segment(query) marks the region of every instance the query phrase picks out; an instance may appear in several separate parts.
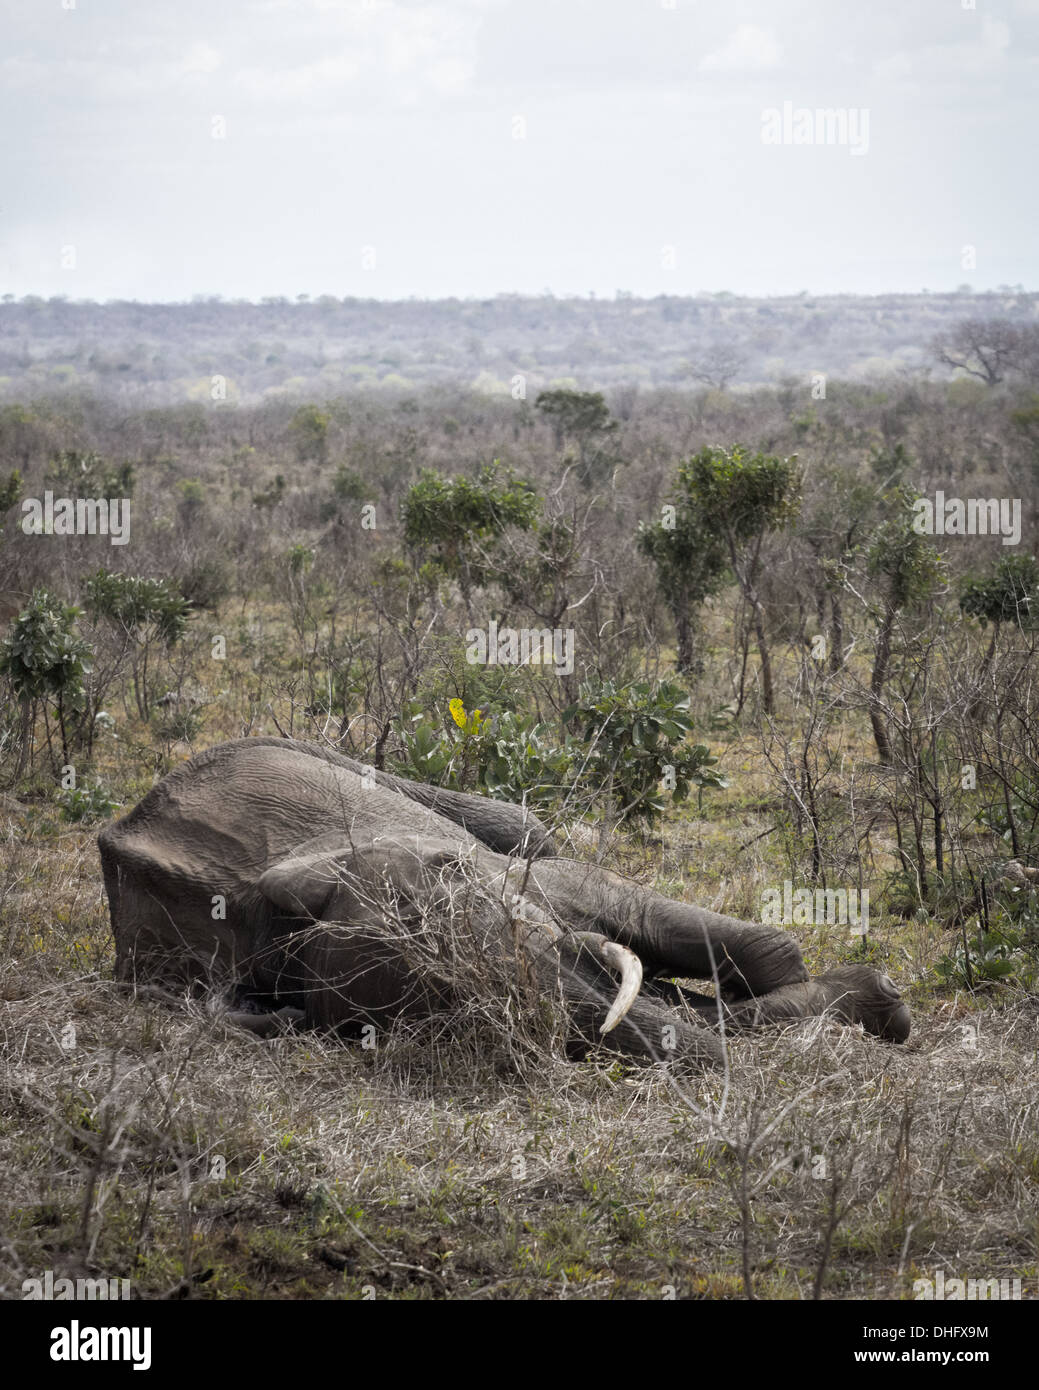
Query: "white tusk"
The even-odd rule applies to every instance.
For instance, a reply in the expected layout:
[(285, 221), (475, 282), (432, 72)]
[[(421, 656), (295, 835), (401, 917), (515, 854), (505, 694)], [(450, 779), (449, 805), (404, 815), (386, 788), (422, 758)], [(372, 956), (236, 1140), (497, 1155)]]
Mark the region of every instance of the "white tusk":
[(606, 940), (598, 944), (599, 953), (604, 962), (619, 972), (621, 976), (620, 989), (599, 1032), (604, 1035), (610, 1032), (627, 1014), (638, 995), (642, 984), (643, 974), (641, 961), (632, 951), (612, 941)]

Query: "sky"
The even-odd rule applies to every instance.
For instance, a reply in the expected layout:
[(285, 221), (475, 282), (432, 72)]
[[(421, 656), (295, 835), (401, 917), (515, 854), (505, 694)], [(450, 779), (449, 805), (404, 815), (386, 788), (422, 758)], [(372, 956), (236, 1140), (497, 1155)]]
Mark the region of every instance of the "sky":
[(22, 0), (0, 0), (0, 293), (91, 299), (185, 300), (197, 296), (487, 297), (502, 293), (561, 295), (876, 293), (1039, 284), (1037, 142), (1039, 94), (1039, 0), (644, 0)]

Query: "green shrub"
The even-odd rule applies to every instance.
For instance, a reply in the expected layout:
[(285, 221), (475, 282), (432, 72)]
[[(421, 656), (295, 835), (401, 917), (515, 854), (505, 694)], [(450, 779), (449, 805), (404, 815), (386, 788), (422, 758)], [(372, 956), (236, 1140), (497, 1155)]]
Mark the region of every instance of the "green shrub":
[(653, 821), (670, 801), (682, 801), (692, 790), (726, 785), (707, 746), (687, 742), (692, 729), (686, 692), (667, 682), (615, 686), (611, 681), (598, 687), (583, 683), (578, 701), (564, 712), (562, 738), (533, 716), (509, 709), (467, 710), (460, 698), (448, 701), (447, 714), (439, 717), (417, 709), (393, 725), (398, 750), (389, 760), (394, 771), (414, 779), (466, 791), (481, 791), (502, 800), (523, 801), (537, 812), (550, 813), (574, 797), (600, 802), (611, 819)]
[[(28, 604), (15, 621), (10, 632), (0, 645), (0, 675), (8, 676), (14, 694), (25, 710), (28, 741), (32, 739), (32, 716), (38, 704), (52, 708), (58, 720), (63, 756), (66, 761), (75, 735), (77, 722), (85, 707), (86, 697), (84, 682), (89, 670), (90, 649), (85, 641), (72, 630), (81, 610), (63, 602), (44, 588), (35, 589)], [(22, 761), (30, 748), (23, 748)]]
[(449, 701), (449, 718), (440, 718), (418, 711), (396, 722), (394, 728), (400, 751), (389, 759), (393, 771), (416, 780), (463, 791), (482, 792), (502, 800), (523, 801), (537, 812), (547, 813), (560, 803), (568, 791), (572, 757), (569, 746), (557, 747), (546, 725), (508, 709), (492, 714), (476, 709), (467, 712), (459, 699)]
[(935, 964), (935, 970), (942, 983), (961, 988), (974, 989), (1016, 976), (1024, 982), (1031, 982), (1035, 974), (1036, 962), (1021, 950), (1024, 943), (1020, 933), (1013, 931), (988, 931), (978, 930), (974, 936), (961, 943), (952, 951), (942, 956)]
[(231, 569), (223, 559), (214, 556), (196, 559), (186, 571), (178, 577), (177, 585), (183, 597), (194, 610), (215, 611), (231, 592)]
[(693, 788), (726, 787), (726, 779), (715, 769), (717, 761), (706, 745), (686, 742), (693, 730), (687, 694), (671, 682), (616, 684), (607, 682), (596, 688), (589, 682), (583, 682), (577, 702), (564, 712), (563, 719), (577, 725), (584, 750), (580, 774), (610, 799), (618, 820), (638, 818), (651, 824), (670, 800), (682, 802)]
[(1034, 988), (1039, 978), (1039, 908), (1034, 891), (1011, 889), (1002, 901), (991, 905), (986, 927), (979, 921), (972, 936), (963, 935), (959, 943), (936, 962), (934, 969), (939, 979), (948, 986), (976, 990), (1004, 981), (1014, 980), (1028, 989)]
[(63, 790), (58, 795), (57, 799), (62, 808), (63, 818), (69, 822), (88, 822), (110, 818), (117, 808), (118, 804), (107, 789), (98, 783), (93, 786), (86, 786)]

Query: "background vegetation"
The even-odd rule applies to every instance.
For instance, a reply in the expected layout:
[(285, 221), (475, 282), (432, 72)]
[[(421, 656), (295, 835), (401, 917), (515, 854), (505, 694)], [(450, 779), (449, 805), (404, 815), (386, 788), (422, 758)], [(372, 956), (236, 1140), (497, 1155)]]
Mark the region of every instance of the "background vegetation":
[(30, 394), (68, 389), (99, 390), (126, 400), (163, 405), (186, 397), (210, 401), (214, 373), (224, 377), (229, 399), (251, 402), (270, 395), (307, 393), (313, 400), (353, 389), (467, 385), (488, 393), (509, 391), (517, 373), (526, 376), (531, 396), (557, 383), (595, 389), (643, 386), (765, 384), (819, 370), (846, 380), (931, 370), (948, 377), (952, 364), (937, 359), (930, 345), (938, 334), (948, 339), (966, 319), (1001, 319), (1012, 331), (1034, 325), (1037, 296), (1016, 285), (976, 294), (966, 284), (954, 293), (862, 296), (808, 294), (758, 299), (722, 293), (640, 299), (620, 291), (609, 300), (503, 295), (487, 300), (386, 301), (334, 297), (269, 298), (258, 303), (202, 298), (188, 304), (98, 303), (8, 296), (0, 300), (0, 392), (10, 401)]

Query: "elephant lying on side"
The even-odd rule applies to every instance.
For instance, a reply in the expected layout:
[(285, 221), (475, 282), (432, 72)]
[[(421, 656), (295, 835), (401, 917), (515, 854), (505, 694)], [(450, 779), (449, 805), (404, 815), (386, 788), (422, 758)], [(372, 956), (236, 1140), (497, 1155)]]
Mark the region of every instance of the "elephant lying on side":
[[(121, 980), (167, 985), (199, 982), (225, 989), (254, 1008), (299, 1010), (306, 1024), (352, 1036), (365, 1027), (457, 1008), (464, 990), (463, 967), (486, 963), (485, 977), (551, 994), (565, 1004), (574, 1051), (602, 1041), (633, 1057), (695, 1065), (720, 1063), (723, 1045), (716, 1030), (790, 1021), (826, 1012), (893, 1042), (909, 1033), (909, 1014), (891, 980), (864, 966), (844, 966), (809, 980), (795, 939), (781, 930), (742, 922), (661, 896), (602, 869), (559, 857), (548, 831), (523, 807), (408, 782), (310, 744), (259, 737), (223, 744), (193, 758), (156, 785), (133, 811), (98, 837)], [(661, 977), (716, 979), (720, 998), (696, 995)], [(244, 1011), (235, 1019), (263, 1032), (270, 1019)]]

